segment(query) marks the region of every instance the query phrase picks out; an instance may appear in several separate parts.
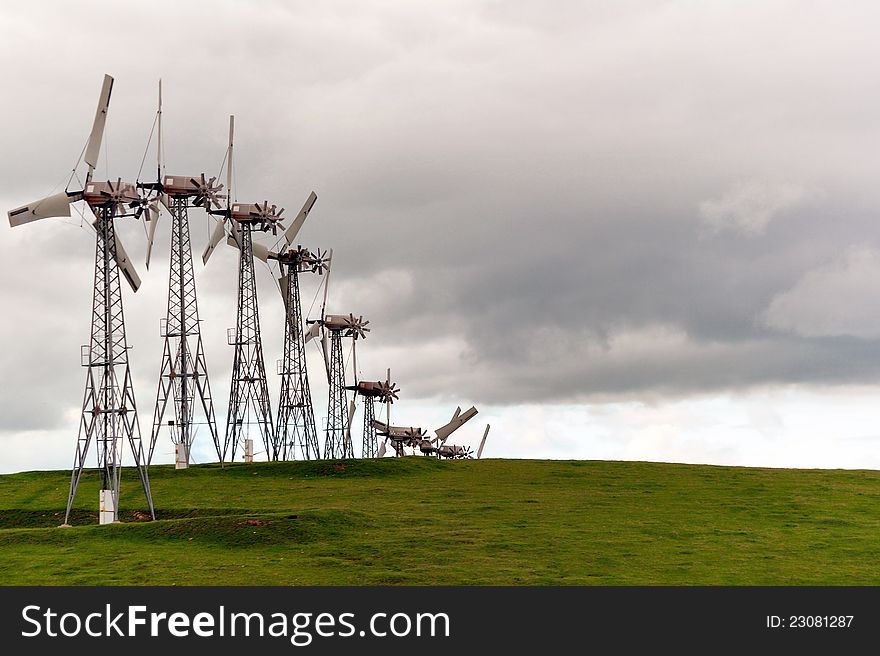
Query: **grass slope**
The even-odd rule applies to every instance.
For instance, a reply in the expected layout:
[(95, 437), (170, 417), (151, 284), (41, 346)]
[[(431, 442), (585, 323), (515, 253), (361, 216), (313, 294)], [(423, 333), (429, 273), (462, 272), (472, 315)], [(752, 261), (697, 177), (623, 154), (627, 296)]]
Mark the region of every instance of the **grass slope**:
[(98, 477), (88, 471), (81, 481), (72, 528), (60, 528), (68, 483), (68, 472), (31, 472), (0, 477), (0, 584), (518, 584), (867, 584), (880, 585), (880, 473), (867, 471), (781, 470), (622, 462), (495, 460), (445, 462), (416, 457), (397, 459), (199, 466), (177, 472), (166, 466), (152, 467), (150, 474), (159, 522), (143, 521), (144, 500), (133, 470), (123, 472), (122, 524), (96, 526)]

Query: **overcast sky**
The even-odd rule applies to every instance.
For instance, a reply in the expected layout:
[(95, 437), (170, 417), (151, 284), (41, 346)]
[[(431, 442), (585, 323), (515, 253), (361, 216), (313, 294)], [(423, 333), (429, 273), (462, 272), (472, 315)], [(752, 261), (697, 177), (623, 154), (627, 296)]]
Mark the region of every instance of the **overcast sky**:
[[(880, 57), (880, 10), (871, 2), (582, 2), (491, 1), (388, 2), (53, 2), (5, 3), (0, 11), (0, 58), (3, 74), (0, 200), (5, 210), (47, 195), (64, 183), (89, 133), (103, 73), (116, 77), (99, 177), (136, 178), (154, 115), (157, 80), (163, 78), (167, 173), (217, 173), (224, 154), (228, 114), (236, 114), (236, 194), (239, 200), (277, 202), (292, 216), (313, 188), (320, 198), (299, 238), (305, 246), (333, 247), (336, 257), (329, 310), (366, 315), (374, 329), (358, 353), (362, 378), (380, 378), (388, 365), (403, 391), (394, 420), (434, 428), (459, 404), (482, 411), (455, 439), (475, 444), (486, 421), (493, 424), (486, 456), (643, 459), (754, 465), (880, 467), (880, 385), (880, 84), (871, 71)], [(79, 366), (79, 345), (88, 341), (94, 238), (74, 217), (4, 230), (0, 244), (4, 393), (0, 401), (0, 471), (70, 467), (85, 373)], [(144, 226), (122, 219), (119, 229), (145, 283), (137, 295), (125, 293), (126, 314), (142, 431), (148, 435), (162, 346), (157, 327), (165, 309), (170, 221), (164, 216), (149, 273), (143, 268)], [(235, 251), (223, 246), (204, 269), (198, 257), (207, 236), (208, 218), (191, 212), (205, 347), (221, 425), (224, 420), (232, 353), (224, 331), (235, 323)], [(272, 273), (261, 265), (258, 282), (273, 401), (277, 401), (282, 312)], [(319, 355), (310, 351), (318, 421), (326, 414)], [(303, 301), (309, 307), (315, 282), (305, 279)]]

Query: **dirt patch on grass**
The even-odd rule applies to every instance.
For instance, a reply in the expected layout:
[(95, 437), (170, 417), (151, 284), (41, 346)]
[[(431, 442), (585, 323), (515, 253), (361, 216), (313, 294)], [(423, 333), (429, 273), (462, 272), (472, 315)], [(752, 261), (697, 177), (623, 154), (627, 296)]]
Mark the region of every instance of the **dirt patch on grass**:
[(242, 524), (252, 526), (265, 526), (270, 525), (273, 523), (269, 520), (251, 519), (247, 519), (240, 523)]

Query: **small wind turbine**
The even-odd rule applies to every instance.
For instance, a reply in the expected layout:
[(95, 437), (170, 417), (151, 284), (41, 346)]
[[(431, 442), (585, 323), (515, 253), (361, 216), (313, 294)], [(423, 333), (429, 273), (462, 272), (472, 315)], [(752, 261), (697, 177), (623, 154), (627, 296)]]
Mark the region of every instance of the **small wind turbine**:
[(92, 179), (99, 155), (114, 79), (105, 74), (94, 120), (83, 156), (88, 168), (83, 189), (74, 191), (70, 189), (7, 212), (12, 227), (51, 217), (71, 217), (70, 205), (83, 199), (95, 217), (96, 248), (90, 344), (81, 349), (82, 366), (88, 368), (78, 437), (65, 516), (67, 524), (92, 439), (96, 441), (101, 480), (99, 520), (101, 524), (117, 521), (119, 493), (122, 441), (129, 444), (151, 514), (155, 518), (128, 359), (128, 351), (119, 278), (121, 273), (135, 292), (140, 287), (140, 280), (115, 230), (114, 219), (124, 217), (153, 216), (154, 201), (139, 194), (136, 185), (121, 180), (98, 182)]
[(311, 327), (305, 339), (306, 343), (320, 334), (329, 387), (327, 420), (325, 432), (325, 443), (324, 458), (353, 458), (354, 454), (350, 431), (350, 424), (354, 409), (354, 404), (347, 401), (345, 369), (342, 347), (342, 337), (352, 338), (352, 356), (353, 364), (356, 374), (356, 345), (358, 340), (366, 338), (366, 333), (370, 332), (369, 321), (362, 316), (356, 317), (351, 313), (347, 315), (330, 315), (325, 313), (329, 281), (329, 274), (324, 281), (324, 295), (320, 319), (308, 321)]
[[(220, 207), (222, 185), (216, 185), (214, 176), (207, 180), (204, 173), (195, 176), (166, 175), (163, 157), (162, 128), (162, 85), (159, 81), (159, 101), (156, 121), (158, 125), (156, 182), (138, 184), (157, 193), (172, 218), (170, 262), (166, 316), (160, 323), (160, 335), (165, 339), (155, 405), (148, 458), (151, 462), (160, 430), (164, 426), (174, 427), (170, 432), (175, 448), (175, 469), (187, 469), (191, 459), (191, 449), (195, 436), (193, 421), (197, 395), (221, 465), (224, 460), (216, 425), (213, 402), (201, 334), (192, 257), (188, 211), (188, 207)], [(146, 261), (148, 269), (159, 215), (147, 214), (150, 223)], [(162, 422), (170, 402), (174, 420)]]
[(309, 272), (328, 277), (331, 264), (329, 252), (317, 250), (313, 253), (301, 246), (268, 255), (278, 261), (281, 272), (279, 283), (285, 310), (285, 323), (283, 357), (278, 363), (278, 373), (282, 376), (276, 435), (282, 446), (282, 459), (293, 459), (297, 442), (304, 460), (315, 459), (321, 457), (317, 435), (305, 353), (306, 335), (304, 329), (300, 296), (299, 273)]
[[(384, 441), (382, 446), (377, 444), (377, 436), (375, 424), (375, 401), (386, 405), (386, 421), (390, 423), (390, 407), (394, 400), (399, 399), (400, 390), (395, 383), (390, 382), (390, 368), (386, 380), (374, 381), (356, 381), (355, 385), (345, 388), (355, 392), (355, 398), (360, 397), (364, 399), (364, 410), (362, 458), (382, 457), (384, 453)], [(353, 413), (349, 414), (349, 431), (350, 426)], [(356, 404), (353, 398), (351, 403), (352, 407)]]
[[(208, 209), (209, 213), (220, 216), (203, 254), (204, 264), (229, 230), (229, 240), (239, 248), (236, 327), (227, 331), (227, 342), (235, 347), (225, 437), (221, 460), (226, 460), (226, 454), (231, 450), (230, 461), (234, 460), (239, 441), (244, 447), (249, 436), (248, 426), (255, 423), (262, 439), (269, 460), (278, 460), (278, 447), (272, 417), (262, 346), (253, 256), (264, 259), (268, 249), (253, 242), (251, 233), (271, 231), (275, 235), (284, 209), (267, 203), (247, 204), (235, 201), (233, 194), (234, 117), (230, 115), (229, 136), (226, 161), (227, 173), (226, 207), (222, 209)], [(251, 409), (255, 421), (249, 421)]]

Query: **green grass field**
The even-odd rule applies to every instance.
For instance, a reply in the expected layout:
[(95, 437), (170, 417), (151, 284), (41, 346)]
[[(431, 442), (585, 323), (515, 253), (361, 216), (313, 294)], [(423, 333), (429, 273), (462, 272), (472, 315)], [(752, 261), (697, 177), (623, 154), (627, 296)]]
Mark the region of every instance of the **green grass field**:
[(261, 585), (570, 584), (732, 584), (737, 585), (880, 584), (880, 471), (780, 470), (624, 462), (502, 460), (450, 461), (411, 457), (398, 459), (195, 466), (182, 472), (163, 465), (150, 469), (158, 522), (144, 521), (145, 502), (133, 470), (124, 470), (120, 525), (97, 526), (98, 476), (92, 471), (83, 475), (70, 528), (60, 528), (70, 472), (34, 472), (0, 476), (0, 584), (257, 584)]

